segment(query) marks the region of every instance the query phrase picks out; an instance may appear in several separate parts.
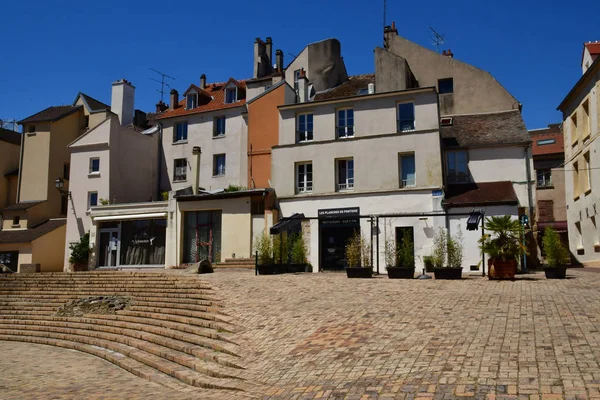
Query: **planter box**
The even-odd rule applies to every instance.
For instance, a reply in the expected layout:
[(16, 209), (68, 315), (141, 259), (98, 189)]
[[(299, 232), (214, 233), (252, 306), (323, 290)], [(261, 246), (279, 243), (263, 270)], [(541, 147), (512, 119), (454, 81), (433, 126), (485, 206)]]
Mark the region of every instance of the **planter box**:
[(412, 279), (414, 278), (415, 268), (392, 267), (387, 267), (388, 277), (390, 279)]
[(259, 276), (260, 275), (268, 275), (277, 274), (281, 273), (280, 266), (275, 264), (272, 264), (268, 265), (258, 265), (257, 267)]
[(291, 273), (295, 273), (312, 272), (312, 267), (307, 264), (287, 264), (289, 265), (285, 265), (286, 271), (286, 272)]
[(514, 280), (517, 268), (517, 260), (507, 260), (505, 261), (497, 259), (489, 259), (488, 262), (489, 279), (509, 279)]
[(545, 275), (547, 279), (565, 279), (566, 277), (566, 272), (567, 266), (558, 266), (556, 267), (548, 267), (544, 268)]
[(433, 272), (434, 272), (435, 279), (450, 280), (454, 280), (463, 278), (462, 277), (462, 268), (434, 268)]
[(371, 278), (373, 272), (372, 267), (353, 267), (355, 268), (346, 267), (345, 269), (347, 273), (347, 277), (350, 278)]

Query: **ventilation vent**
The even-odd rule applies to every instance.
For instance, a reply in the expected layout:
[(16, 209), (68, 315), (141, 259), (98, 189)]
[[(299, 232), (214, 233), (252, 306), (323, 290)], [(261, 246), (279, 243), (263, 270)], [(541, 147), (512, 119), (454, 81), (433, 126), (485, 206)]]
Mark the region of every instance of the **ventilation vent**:
[(451, 117), (443, 117), (445, 118), (441, 118), (440, 122), (441, 126), (452, 126), (453, 124), (453, 118)]

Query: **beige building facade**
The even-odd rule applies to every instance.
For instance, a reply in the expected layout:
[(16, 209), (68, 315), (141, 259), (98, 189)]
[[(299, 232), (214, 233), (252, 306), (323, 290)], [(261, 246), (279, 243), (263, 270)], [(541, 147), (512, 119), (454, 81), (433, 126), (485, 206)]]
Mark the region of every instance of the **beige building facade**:
[(3, 157), (0, 157), (0, 210), (9, 205), (16, 203), (17, 193), (17, 187), (21, 142), (22, 136), (18, 133), (0, 127), (0, 153)]

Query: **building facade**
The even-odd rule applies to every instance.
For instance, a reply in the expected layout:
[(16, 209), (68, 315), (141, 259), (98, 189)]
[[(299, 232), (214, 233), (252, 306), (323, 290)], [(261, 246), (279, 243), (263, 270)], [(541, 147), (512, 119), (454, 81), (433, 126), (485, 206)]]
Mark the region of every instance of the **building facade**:
[(597, 43), (585, 43), (583, 48), (582, 63), (583, 75), (567, 95), (558, 108), (563, 114), (562, 129), (564, 138), (565, 158), (564, 163), (566, 194), (568, 231), (570, 250), (576, 261), (585, 265), (597, 265), (600, 260), (600, 232), (597, 225), (597, 205), (600, 198), (597, 189), (600, 184), (600, 176), (596, 170), (600, 164), (597, 157), (597, 152), (600, 148), (600, 141), (596, 140), (600, 132), (600, 49)]

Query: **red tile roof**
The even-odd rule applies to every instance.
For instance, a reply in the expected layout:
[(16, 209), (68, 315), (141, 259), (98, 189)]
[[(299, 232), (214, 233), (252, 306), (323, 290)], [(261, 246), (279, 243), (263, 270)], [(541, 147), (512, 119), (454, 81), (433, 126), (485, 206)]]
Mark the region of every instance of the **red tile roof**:
[(464, 184), (449, 185), (446, 190), (444, 203), (449, 207), (461, 207), (485, 205), (498, 205), (502, 204), (511, 205), (518, 205), (518, 198), (511, 182), (509, 181), (499, 181), (495, 182), (484, 182)]
[(600, 42), (587, 42), (589, 43), (585, 43), (584, 45), (588, 50), (591, 55), (600, 55)]
[[(246, 104), (246, 100), (245, 98), (233, 103), (225, 103), (224, 88), (229, 81), (225, 82), (208, 84), (204, 90), (207, 93), (212, 96), (212, 100), (193, 109), (189, 110), (185, 108), (186, 102), (185, 97), (179, 101), (177, 109), (168, 109), (159, 117), (156, 119), (163, 119), (206, 112), (239, 107)], [(245, 90), (246, 86), (246, 80), (234, 81), (237, 82), (239, 86), (238, 87)]]

